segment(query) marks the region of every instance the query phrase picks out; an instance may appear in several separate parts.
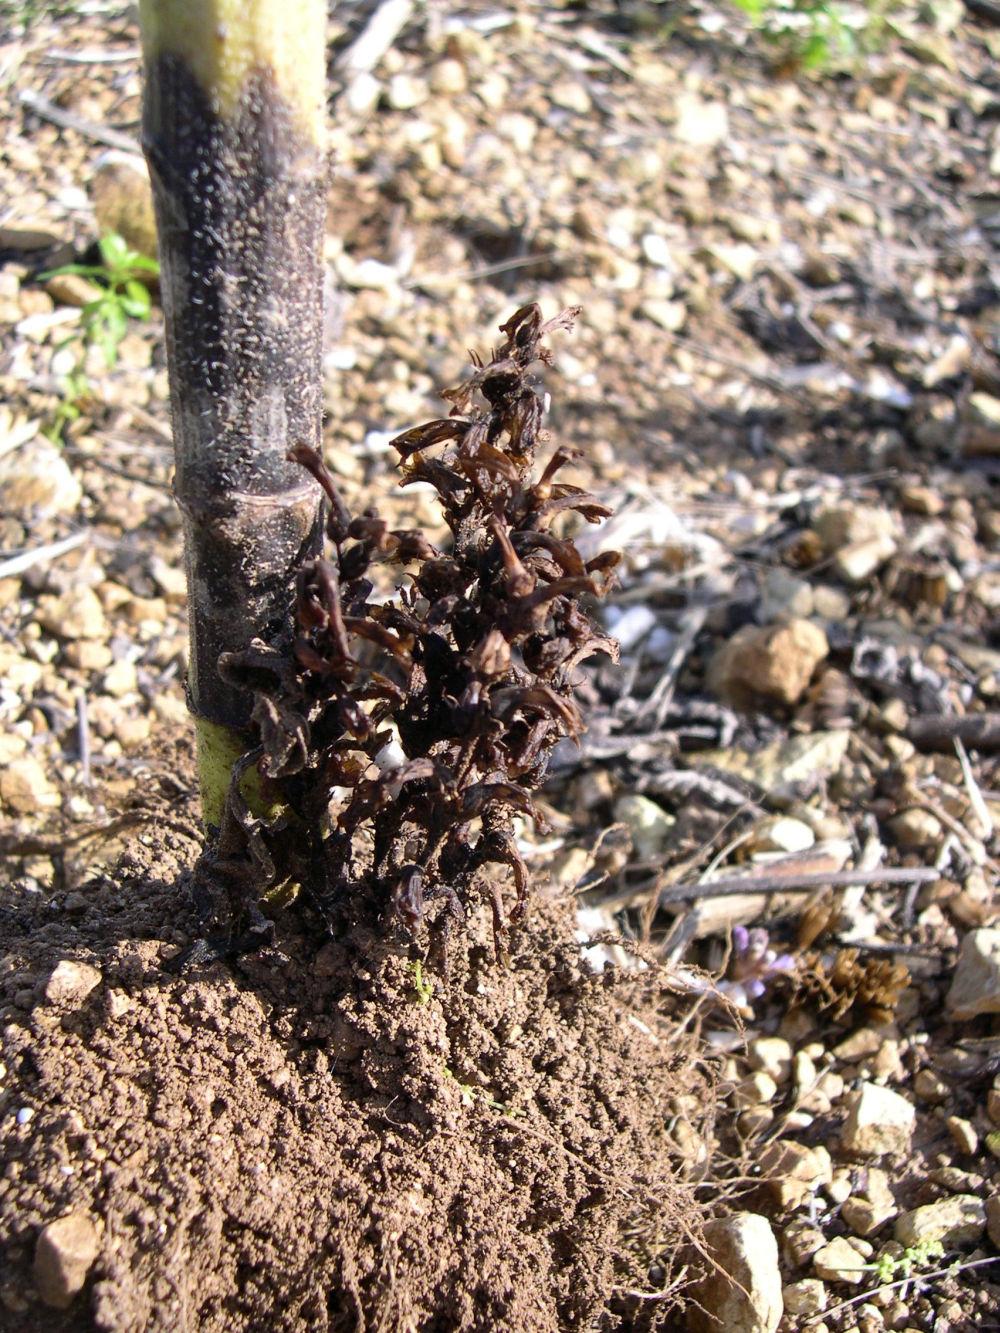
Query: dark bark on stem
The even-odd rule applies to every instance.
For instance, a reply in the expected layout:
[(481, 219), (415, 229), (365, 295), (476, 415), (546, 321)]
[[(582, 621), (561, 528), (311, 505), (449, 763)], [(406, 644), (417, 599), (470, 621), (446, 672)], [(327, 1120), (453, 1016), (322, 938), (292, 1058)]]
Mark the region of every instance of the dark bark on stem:
[(233, 108), (221, 112), (180, 55), (148, 52), (142, 140), (152, 176), (159, 237), (176, 460), (175, 493), (183, 514), (191, 625), (189, 701), (196, 718), (238, 730), (249, 722), (250, 696), (223, 681), (216, 668), (221, 652), (243, 650), (256, 635), (270, 640), (290, 616), (294, 570), (320, 548), (319, 488), (285, 453), (296, 442), (319, 443), (321, 406), (322, 252), (325, 189), (322, 150), (280, 92), (272, 70), (262, 64), (248, 71)]

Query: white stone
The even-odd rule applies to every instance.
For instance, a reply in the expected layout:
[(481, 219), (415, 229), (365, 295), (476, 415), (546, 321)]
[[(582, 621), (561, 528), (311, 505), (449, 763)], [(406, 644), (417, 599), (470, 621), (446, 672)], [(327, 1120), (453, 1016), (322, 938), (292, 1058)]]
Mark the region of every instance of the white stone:
[(815, 845), (815, 833), (806, 823), (790, 816), (772, 816), (761, 821), (752, 831), (746, 847), (752, 855), (761, 854), (785, 854), (806, 851)]
[(977, 1242), (985, 1231), (987, 1218), (983, 1200), (976, 1195), (962, 1194), (948, 1197), (900, 1214), (894, 1224), (895, 1239), (907, 1247), (924, 1243), (939, 1242), (947, 1249)]
[(676, 821), (655, 802), (646, 797), (638, 795), (624, 795), (617, 800), (614, 807), (615, 818), (629, 827), (636, 853), (643, 860), (653, 860), (662, 853), (671, 835)]
[(784, 1306), (786, 1314), (797, 1315), (809, 1315), (819, 1313), (826, 1309), (828, 1299), (826, 1289), (822, 1281), (815, 1279), (804, 1279), (788, 1285), (783, 1289)]
[(0, 459), (0, 510), (24, 521), (72, 513), (77, 509), (82, 497), (82, 487), (60, 451), (46, 441), (36, 439), (13, 449)]
[(770, 1224), (764, 1216), (750, 1213), (740, 1213), (731, 1217), (712, 1221), (705, 1227), (705, 1248), (718, 1267), (708, 1272), (694, 1288), (686, 1324), (691, 1333), (762, 1333), (775, 1333), (784, 1309), (777, 1246)]
[(96, 968), (88, 964), (71, 960), (62, 960), (55, 967), (47, 980), (44, 994), (48, 1003), (57, 1006), (74, 1006), (80, 1004), (102, 981), (102, 973)]
[(888, 535), (883, 535), (847, 546), (837, 552), (833, 562), (833, 568), (846, 583), (856, 584), (863, 582), (894, 555), (897, 549), (896, 541)]
[(362, 71), (353, 76), (344, 93), (347, 107), (353, 115), (362, 116), (371, 113), (377, 105), (382, 89), (380, 81), (370, 72)]
[(748, 1046), (748, 1058), (752, 1068), (767, 1073), (780, 1085), (788, 1081), (790, 1075), (793, 1051), (789, 1042), (780, 1037), (761, 1037), (751, 1040)]
[(392, 109), (401, 111), (410, 110), (422, 104), (427, 99), (429, 91), (428, 86), (424, 81), (406, 74), (401, 73), (393, 76), (388, 86), (387, 101)]
[(643, 301), (640, 306), (640, 312), (651, 321), (668, 332), (677, 332), (682, 328), (687, 318), (687, 308), (683, 301), (650, 298)]
[(838, 1237), (817, 1251), (813, 1258), (813, 1265), (818, 1278), (830, 1281), (837, 1281), (857, 1286), (866, 1276), (872, 1276), (864, 1270), (862, 1257), (846, 1238)]
[(914, 1126), (915, 1112), (913, 1105), (900, 1095), (890, 1089), (871, 1083), (865, 1083), (853, 1097), (848, 1116), (843, 1129), (842, 1144), (846, 1151), (866, 1155), (905, 1152), (909, 1147)]
[(946, 1009), (951, 1018), (963, 1020), (981, 1015), (1000, 1012), (1000, 928), (984, 928), (968, 932), (963, 941), (954, 977), (946, 999)]
[(726, 105), (722, 102), (708, 102), (694, 94), (686, 93), (679, 95), (675, 102), (677, 117), (674, 133), (677, 139), (692, 147), (713, 147), (724, 141), (729, 135), (729, 119)]

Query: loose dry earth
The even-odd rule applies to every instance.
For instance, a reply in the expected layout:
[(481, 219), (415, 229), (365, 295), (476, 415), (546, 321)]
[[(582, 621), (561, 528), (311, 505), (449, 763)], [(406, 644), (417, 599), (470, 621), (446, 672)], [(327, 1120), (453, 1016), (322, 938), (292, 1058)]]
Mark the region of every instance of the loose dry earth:
[[(333, 21), (326, 453), (351, 502), (374, 497), (398, 525), (438, 525), (424, 494), (394, 491), (389, 436), (440, 411), (435, 395), (523, 300), (585, 307), (577, 333), (557, 346), (551, 424), (620, 513), (586, 541), (625, 548), (629, 566), (607, 623), (622, 637), (624, 669), (592, 668), (581, 690), (593, 722), (583, 749), (560, 756), (548, 794), (556, 835), (523, 834), (540, 890), (509, 973), (492, 965), (477, 931), (444, 976), (401, 939), (375, 946), (366, 970), (334, 944), (311, 952), (293, 915), (274, 954), (178, 976), (163, 969), (191, 931), (184, 876), (198, 849), (183, 704), (184, 612), (159, 316), (130, 326), (113, 369), (82, 338), (83, 283), (40, 275), (83, 254), (111, 227), (149, 245), (144, 183), (127, 154), (139, 134), (138, 31), (129, 13), (97, 4), (11, 26), (0, 50), (3, 194), (0, 198), (0, 791), (10, 878), (0, 910), (3, 1058), (0, 1328), (513, 1328), (698, 1326), (700, 1304), (728, 1329), (957, 1330), (1000, 1326), (1000, 941), (998, 893), (1000, 331), (997, 299), (998, 35), (986, 4), (902, 8), (876, 54), (838, 76), (780, 78), (726, 10), (711, 5), (469, 5), (419, 6), (369, 72), (350, 53), (374, 6), (341, 4)], [(753, 1299), (718, 1276), (661, 1300), (685, 1262), (697, 1274), (675, 1207), (687, 1188), (704, 1208), (710, 1246)], [(675, 1083), (691, 1049), (674, 1033), (679, 1013), (723, 1083)], [(601, 937), (582, 965), (564, 900), (575, 890), (580, 941)]]

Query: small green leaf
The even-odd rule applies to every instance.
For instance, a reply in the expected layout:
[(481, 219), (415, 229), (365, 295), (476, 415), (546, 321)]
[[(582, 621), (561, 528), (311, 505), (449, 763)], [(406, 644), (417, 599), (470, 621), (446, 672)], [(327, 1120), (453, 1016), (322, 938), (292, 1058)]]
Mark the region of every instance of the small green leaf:
[(129, 265), (130, 270), (149, 273), (159, 277), (160, 267), (158, 261), (133, 251), (129, 251)]
[(142, 283), (135, 279), (129, 279), (125, 284), (123, 293), (120, 299), (121, 305), (127, 315), (140, 319), (145, 319), (150, 315), (151, 301), (149, 291)]
[(45, 281), (51, 278), (66, 275), (73, 275), (91, 278), (106, 278), (107, 274), (103, 267), (90, 265), (76, 264), (67, 264), (52, 270), (45, 271), (37, 275), (39, 281)]
[(99, 242), (99, 249), (104, 263), (109, 270), (117, 269), (127, 265), (129, 250), (127, 244), (121, 236), (115, 233), (110, 233), (101, 238)]

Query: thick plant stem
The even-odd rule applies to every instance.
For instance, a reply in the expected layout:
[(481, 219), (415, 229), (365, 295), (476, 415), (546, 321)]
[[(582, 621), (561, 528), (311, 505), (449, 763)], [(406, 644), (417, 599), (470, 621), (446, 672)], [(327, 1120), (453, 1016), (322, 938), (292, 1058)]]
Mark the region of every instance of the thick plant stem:
[(325, 206), (323, 139), (326, 5), (323, 0), (142, 0), (140, 7), (145, 68), (143, 143), (153, 183), (158, 230), (176, 461), (175, 494), (183, 514), (191, 641), (188, 695), (197, 726), (204, 820), (208, 826), (219, 826), (233, 757), (246, 750), (251, 698), (219, 677), (219, 654), (245, 648), (255, 636), (271, 641), (290, 617), (295, 569), (320, 548), (319, 489), (285, 454), (294, 443), (319, 444), (321, 404), (322, 252)]

